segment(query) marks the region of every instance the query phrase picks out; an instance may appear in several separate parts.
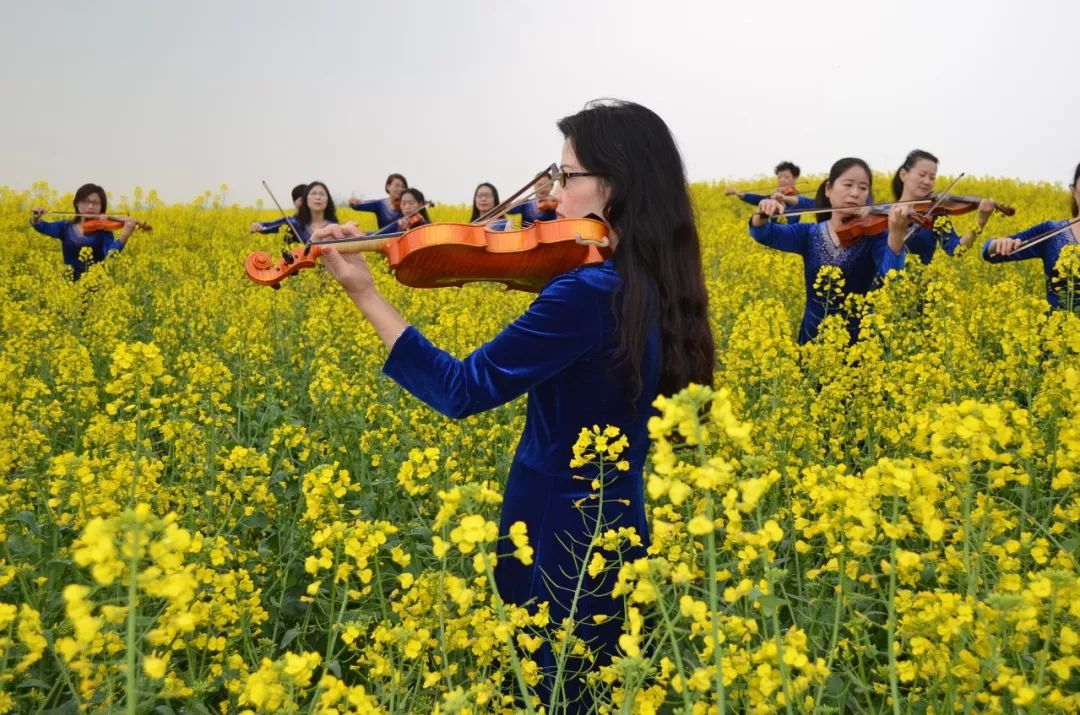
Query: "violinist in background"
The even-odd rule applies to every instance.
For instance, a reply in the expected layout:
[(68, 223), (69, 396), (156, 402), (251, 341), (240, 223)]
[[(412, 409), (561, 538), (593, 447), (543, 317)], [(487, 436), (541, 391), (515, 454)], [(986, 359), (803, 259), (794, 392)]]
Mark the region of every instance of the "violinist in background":
[[(286, 218), (282, 217), (271, 221), (259, 222), (253, 222), (249, 230), (253, 233), (277, 233), (281, 226), (286, 222)], [(295, 208), (299, 211), (307, 189), (307, 184), (299, 184), (292, 188), (291, 195)]]
[(557, 219), (556, 210), (559, 202), (551, 194), (552, 184), (545, 182), (536, 188), (536, 197), (517, 206), (512, 207), (506, 211), (506, 215), (521, 215), (521, 228), (533, 225), (537, 221), (548, 221)]
[[(558, 626), (567, 618), (594, 527), (636, 529), (642, 544), (626, 546), (617, 556), (625, 561), (643, 557), (649, 542), (642, 474), (650, 442), (647, 426), (657, 394), (671, 395), (692, 383), (712, 385), (715, 356), (699, 239), (682, 159), (668, 127), (657, 114), (635, 103), (594, 103), (557, 123), (565, 138), (555, 191), (561, 219), (602, 218), (614, 254), (603, 263), (581, 266), (550, 279), (522, 316), (462, 360), (435, 346), (379, 293), (362, 253), (339, 253), (331, 245), (322, 249), (321, 260), (389, 350), (383, 372), (421, 400), (450, 417), (461, 418), (499, 406), (528, 393), (527, 416), (505, 487), (494, 574), (498, 593), (508, 603), (522, 605), (550, 602), (550, 622)], [(538, 693), (550, 712), (592, 712), (583, 681), (588, 673), (608, 664), (616, 653), (626, 603), (612, 596), (616, 569), (592, 576), (576, 604), (574, 635), (583, 638), (596, 656), (595, 662), (569, 662), (560, 688), (555, 685), (555, 657), (546, 643), (533, 656), (543, 671)], [(616, 426), (628, 440), (624, 467), (604, 475), (603, 499), (586, 500), (594, 472), (568, 466), (582, 426)], [(534, 558), (520, 561), (508, 536), (514, 523), (522, 523)], [(315, 240), (359, 234), (354, 226), (340, 226), (316, 233)]]
[[(63, 262), (73, 269), (73, 280), (78, 280), (93, 262), (101, 262), (111, 253), (122, 250), (139, 222), (129, 217), (119, 219), (123, 227), (118, 237), (110, 230), (100, 230), (84, 231), (84, 221), (95, 219), (106, 219), (107, 199), (105, 190), (99, 185), (88, 183), (79, 187), (74, 196), (73, 205), (75, 211), (73, 219), (53, 222), (41, 221), (46, 209), (38, 207), (33, 208), (30, 224), (37, 232), (59, 239), (61, 243)], [(89, 249), (92, 255), (86, 256), (83, 249)]]
[(1080, 230), (1078, 230), (1080, 209), (1080, 164), (1074, 170), (1074, 176), (1071, 186), (1071, 210), (1072, 220), (1046, 221), (1011, 236), (988, 240), (983, 244), (982, 259), (992, 263), (1010, 262), (1037, 258), (1042, 261), (1046, 282), (1046, 296), (1051, 309), (1062, 308), (1054, 272), (1064, 246), (1080, 244)]
[[(726, 195), (735, 195), (747, 203), (758, 206), (763, 199), (770, 198), (782, 202), (787, 207), (784, 211), (791, 211), (811, 209), (815, 207), (815, 200), (801, 194), (796, 187), (796, 183), (801, 174), (801, 168), (789, 161), (783, 161), (774, 168), (774, 172), (777, 178), (777, 188), (767, 196), (760, 194), (742, 191), (732, 188), (726, 190)], [(799, 217), (793, 217), (794, 222), (798, 222)]]
[[(315, 181), (306, 185), (296, 216), (287, 219), (293, 234), (287, 237), (288, 241), (308, 242), (313, 231), (338, 222), (335, 205), (326, 185), (320, 181)], [(277, 233), (276, 229), (267, 229), (267, 233)]]
[(373, 234), (375, 236), (393, 233), (404, 232), (416, 227), (431, 223), (426, 207), (429, 205), (420, 189), (408, 188), (401, 191), (400, 200), (401, 216)]
[[(923, 264), (929, 264), (940, 244), (949, 256), (953, 256), (958, 247), (970, 245), (974, 238), (981, 234), (995, 208), (994, 202), (990, 199), (981, 199), (976, 228), (962, 237), (958, 236), (951, 220), (943, 215), (936, 219), (932, 228), (917, 226), (906, 242), (908, 251), (918, 256)], [(892, 180), (892, 191), (894, 198), (901, 202), (931, 200), (933, 187), (936, 181), (939, 161), (937, 157), (925, 151), (916, 149), (910, 152)]]
[[(491, 183), (485, 182), (478, 185), (474, 191), (474, 195), (470, 219), (470, 223), (474, 223), (478, 218), (498, 205), (500, 200), (497, 188)], [(504, 215), (491, 218), (485, 222), (488, 228), (493, 231), (503, 231), (510, 227), (510, 222)]]
[[(825, 218), (817, 223), (780, 224), (769, 219), (783, 214), (788, 205), (774, 198), (764, 198), (750, 221), (750, 236), (764, 246), (801, 255), (803, 261), (806, 302), (798, 338), (800, 344), (813, 340), (823, 319), (830, 314), (842, 312), (842, 298), (818, 295), (815, 285), (821, 267), (834, 266), (841, 268), (844, 280), (841, 290), (844, 297), (850, 293), (864, 294), (870, 291), (879, 279), (891, 270), (903, 268), (906, 255), (904, 243), (910, 211), (907, 206), (895, 206), (889, 211), (887, 227), (872, 235), (864, 235), (845, 247), (841, 241), (841, 232), (847, 222), (866, 214), (866, 201), (872, 190), (872, 173), (866, 162), (857, 158), (844, 158), (833, 164), (827, 180), (819, 187), (815, 201), (817, 208), (835, 210), (821, 213)], [(854, 340), (857, 335), (858, 323), (851, 319), (848, 326)]]
[(375, 214), (378, 227), (380, 230), (401, 218), (403, 213), (400, 204), (401, 195), (408, 187), (408, 182), (402, 174), (392, 173), (386, 178), (385, 189), (388, 195), (386, 199), (363, 201), (354, 196), (349, 199), (349, 207), (360, 212), (370, 212)]

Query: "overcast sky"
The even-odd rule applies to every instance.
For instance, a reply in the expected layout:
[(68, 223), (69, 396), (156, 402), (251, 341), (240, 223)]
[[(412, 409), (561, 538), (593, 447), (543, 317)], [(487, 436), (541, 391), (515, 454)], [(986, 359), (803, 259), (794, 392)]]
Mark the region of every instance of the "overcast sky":
[(778, 159), (792, 159), (808, 173), (822, 172), (840, 156), (862, 156), (877, 170), (893, 170), (911, 148), (925, 148), (941, 157), (941, 171), (1067, 182), (1080, 158), (1080, 3), (1073, 0), (975, 0), (700, 2), (617, 0), (344, 2), (328, 0), (39, 1), (0, 0), (0, 97), (0, 185), (24, 188), (43, 179), (65, 192), (92, 180), (119, 197), (138, 185), (180, 202), (226, 183), (230, 199), (246, 204), (262, 197), (261, 178), (286, 195), (293, 183), (322, 178), (336, 196), (382, 197), (385, 175), (397, 170), (437, 202), (467, 202), (476, 183), (489, 179), (506, 195), (557, 157), (562, 141), (554, 123), (596, 96), (632, 99), (658, 111), (676, 134), (692, 181), (767, 174)]

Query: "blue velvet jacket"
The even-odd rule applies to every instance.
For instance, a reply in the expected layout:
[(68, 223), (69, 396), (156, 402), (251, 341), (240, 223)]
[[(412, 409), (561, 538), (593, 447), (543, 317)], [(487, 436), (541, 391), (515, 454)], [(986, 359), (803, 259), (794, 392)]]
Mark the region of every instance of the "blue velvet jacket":
[[(986, 261), (993, 263), (1016, 261), (1038, 258), (1042, 261), (1046, 282), (1046, 297), (1051, 308), (1056, 309), (1060, 307), (1058, 288), (1054, 279), (1054, 270), (1062, 250), (1066, 245), (1080, 243), (1080, 239), (1072, 227), (1030, 248), (1019, 250), (1008, 256), (990, 256), (988, 250), (991, 240), (987, 240), (983, 245), (982, 256)], [(1045, 221), (1010, 237), (1025, 241), (1063, 226), (1068, 221)]]
[(116, 240), (113, 231), (98, 231), (83, 235), (75, 230), (74, 222), (68, 221), (47, 222), (41, 220), (36, 224), (32, 224), (33, 228), (40, 233), (61, 240), (63, 262), (73, 268), (73, 280), (78, 280), (91, 264), (80, 259), (80, 252), (85, 247), (91, 247), (93, 262), (102, 262), (111, 252), (123, 250), (123, 244)]
[[(797, 204), (793, 206), (787, 206), (784, 213), (812, 209), (816, 207), (815, 200), (811, 197), (803, 195), (797, 195)], [(753, 205), (758, 206), (762, 200), (770, 197), (772, 195), (761, 195), (753, 193), (744, 193), (740, 198), (745, 202)], [(815, 221), (814, 214), (792, 217), (787, 220), (792, 223), (797, 223), (806, 216), (809, 221)]]
[(378, 228), (383, 229), (389, 224), (401, 218), (402, 214), (391, 207), (389, 198), (385, 199), (365, 201), (354, 203), (350, 202), (350, 207), (355, 210), (361, 212), (375, 212)]
[[(500, 532), (504, 536), (513, 522), (524, 520), (535, 560), (529, 567), (512, 557), (513, 546), (505, 539), (500, 540), (496, 584), (503, 599), (516, 605), (549, 600), (553, 624), (566, 615), (585, 551), (598, 515), (606, 528), (634, 527), (648, 545), (642, 473), (650, 442), (646, 428), (659, 382), (661, 350), (658, 326), (651, 331), (642, 360), (643, 394), (630, 406), (625, 372), (613, 368), (616, 342), (612, 295), (621, 280), (611, 260), (601, 264), (581, 267), (551, 279), (525, 313), (488, 342), (461, 361), (433, 345), (415, 327), (409, 327), (395, 343), (382, 370), (411, 393), (446, 416), (460, 418), (495, 407), (527, 393), (526, 420), (505, 487)], [(606, 476), (602, 508), (598, 511), (589, 480), (596, 475), (569, 467), (573, 446), (582, 427), (615, 425), (628, 437), (630, 470)], [(605, 584), (589, 578), (589, 586), (601, 594), (578, 601), (577, 619), (583, 624), (579, 633), (592, 640), (603, 661), (615, 652), (623, 604), (609, 595), (616, 574), (609, 573)], [(611, 617), (601, 625), (593, 624), (592, 615), (604, 613)], [(644, 554), (641, 547), (623, 556), (630, 559)]]
[[(841, 312), (841, 307), (835, 299), (829, 304), (814, 290), (814, 283), (822, 266), (838, 266), (842, 271), (845, 283), (843, 290), (845, 295), (852, 293), (865, 294), (890, 270), (903, 268), (906, 256), (906, 247), (899, 255), (893, 252), (887, 243), (888, 233), (865, 237), (853, 246), (843, 248), (835, 245), (828, 231), (828, 222), (779, 225), (775, 222), (768, 222), (760, 227), (750, 226), (750, 234), (757, 242), (769, 247), (803, 256), (806, 303), (798, 337), (800, 345), (816, 338), (820, 323), (826, 315)], [(857, 334), (858, 324), (852, 319), (848, 325), (854, 339)]]
[(960, 240), (951, 221), (946, 218), (939, 218), (931, 229), (918, 226), (906, 243), (906, 247), (909, 253), (918, 256), (923, 264), (930, 264), (939, 245), (944, 249), (947, 255), (953, 256), (960, 244)]

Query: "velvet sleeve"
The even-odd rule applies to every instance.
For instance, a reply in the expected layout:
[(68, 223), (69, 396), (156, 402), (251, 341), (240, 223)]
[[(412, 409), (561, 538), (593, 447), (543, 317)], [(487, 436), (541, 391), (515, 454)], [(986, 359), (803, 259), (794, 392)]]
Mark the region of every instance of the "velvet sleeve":
[(746, 192), (742, 194), (739, 198), (749, 204), (756, 206), (763, 200), (770, 197), (769, 196)]
[(960, 239), (951, 220), (947, 220), (940, 234), (944, 250), (949, 256), (953, 256), (960, 244)]
[(48, 222), (40, 221), (36, 224), (31, 224), (36, 231), (42, 234), (58, 239), (62, 238), (64, 226), (66, 225), (67, 221)]
[(370, 212), (379, 213), (381, 206), (382, 199), (375, 199), (377, 200), (362, 201), (354, 204), (350, 202), (349, 205), (352, 209), (361, 212)]
[[(1044, 241), (1032, 247), (1019, 250), (1007, 256), (1001, 255), (989, 255), (988, 250), (993, 239), (989, 239), (984, 243), (981, 253), (983, 259), (991, 263), (998, 263), (1024, 260), (1043, 257), (1045, 249), (1050, 245), (1050, 241)], [(1026, 241), (1047, 232), (1052, 231), (1060, 226), (1059, 222), (1047, 221), (1034, 226), (1011, 236), (1022, 241)]]
[(808, 210), (816, 208), (815, 200), (806, 196), (800, 195), (797, 199), (797, 204), (790, 209), (794, 211)]
[(750, 225), (749, 231), (752, 238), (759, 243), (765, 246), (787, 252), (805, 254), (809, 236), (811, 231), (818, 230), (818, 225), (806, 223), (780, 224), (774, 221), (770, 221), (759, 227)]
[(902, 270), (906, 262), (907, 249), (905, 245), (898, 254), (894, 252), (888, 243), (888, 232), (865, 239), (872, 242), (871, 247), (878, 276), (886, 276), (890, 270)]
[(282, 225), (285, 223), (286, 218), (280, 218), (271, 221), (259, 222), (260, 228), (258, 232), (264, 234), (277, 233)]
[(419, 399), (438, 411), (452, 418), (462, 418), (510, 401), (549, 379), (598, 349), (603, 337), (600, 296), (584, 279), (571, 272), (553, 279), (523, 314), (492, 340), (461, 361), (436, 347), (414, 327), (410, 327), (396, 340), (382, 371)]
[(519, 205), (510, 208), (505, 211), (505, 214), (509, 215), (513, 215), (524, 214), (528, 205), (528, 201)]

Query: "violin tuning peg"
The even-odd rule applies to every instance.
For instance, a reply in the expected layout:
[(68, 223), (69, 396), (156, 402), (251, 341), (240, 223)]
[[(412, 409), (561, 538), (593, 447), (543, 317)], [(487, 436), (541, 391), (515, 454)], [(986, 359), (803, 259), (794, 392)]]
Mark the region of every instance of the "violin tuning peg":
[(275, 290), (280, 290), (280, 286), (281, 287), (279, 283), (270, 284), (272, 285), (270, 286)]
[(294, 263), (295, 259), (291, 252), (287, 249), (282, 248), (281, 252), (282, 258), (286, 264), (290, 265)]

